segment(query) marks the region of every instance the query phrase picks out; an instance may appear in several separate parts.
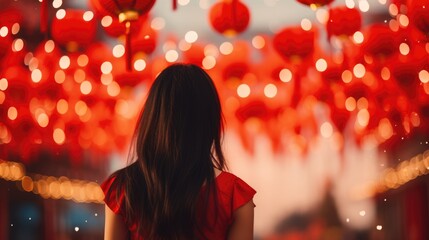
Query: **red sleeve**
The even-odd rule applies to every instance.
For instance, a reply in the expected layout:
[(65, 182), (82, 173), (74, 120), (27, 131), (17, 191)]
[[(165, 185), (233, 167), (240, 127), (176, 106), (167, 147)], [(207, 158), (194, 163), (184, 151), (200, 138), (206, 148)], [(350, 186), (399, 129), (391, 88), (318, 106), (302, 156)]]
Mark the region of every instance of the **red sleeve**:
[(232, 198), (232, 203), (233, 211), (234, 211), (245, 204), (251, 200), (256, 193), (256, 191), (245, 182), (241, 179), (237, 177), (234, 182)]
[[(103, 191), (105, 196), (104, 199), (105, 204), (116, 214), (120, 214), (120, 211), (123, 198), (123, 193), (121, 193), (118, 199), (116, 195), (117, 190), (118, 190), (116, 185), (112, 185), (116, 178), (111, 176), (107, 179), (101, 184), (101, 188)], [(109, 189), (113, 188), (111, 187), (115, 187), (114, 189), (110, 190), (109, 194)]]

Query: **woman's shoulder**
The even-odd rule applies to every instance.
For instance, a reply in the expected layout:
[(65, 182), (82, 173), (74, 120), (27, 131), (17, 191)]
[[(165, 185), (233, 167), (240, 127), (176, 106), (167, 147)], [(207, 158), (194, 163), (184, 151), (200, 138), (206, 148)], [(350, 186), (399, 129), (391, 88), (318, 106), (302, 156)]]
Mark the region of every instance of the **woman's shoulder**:
[(240, 207), (251, 200), (254, 196), (256, 194), (256, 190), (238, 176), (230, 172), (222, 171), (216, 178), (217, 187), (220, 192), (228, 202), (232, 203), (232, 211)]

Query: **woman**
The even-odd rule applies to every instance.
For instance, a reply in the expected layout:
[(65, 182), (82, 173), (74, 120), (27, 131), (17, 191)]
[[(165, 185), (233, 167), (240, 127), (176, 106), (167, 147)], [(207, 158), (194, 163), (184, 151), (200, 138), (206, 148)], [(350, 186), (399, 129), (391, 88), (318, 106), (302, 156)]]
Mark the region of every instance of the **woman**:
[(226, 168), (224, 156), (221, 149), (222, 115), (219, 98), (213, 81), (205, 71), (194, 65), (177, 64), (168, 67), (159, 74), (150, 90), (136, 128), (130, 159), (134, 162), (129, 166), (114, 173), (101, 185), (105, 195), (105, 239), (152, 239), (156, 240), (173, 239), (253, 239), (253, 222), (254, 210), (253, 197), (256, 192), (242, 180), (230, 173), (222, 171)]

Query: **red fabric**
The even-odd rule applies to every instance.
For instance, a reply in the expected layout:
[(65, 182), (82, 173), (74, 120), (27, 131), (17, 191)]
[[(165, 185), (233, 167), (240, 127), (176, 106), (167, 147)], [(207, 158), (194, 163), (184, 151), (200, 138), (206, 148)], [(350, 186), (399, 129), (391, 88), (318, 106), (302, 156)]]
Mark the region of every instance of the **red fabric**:
[[(212, 198), (209, 199), (208, 208), (203, 210), (208, 216), (208, 224), (202, 229), (205, 236), (209, 239), (226, 239), (228, 229), (233, 222), (234, 221), (233, 216), (234, 211), (241, 207), (252, 199), (256, 192), (256, 191), (241, 179), (231, 173), (225, 172), (221, 172), (221, 174), (217, 176), (215, 181), (217, 189), (218, 207), (216, 210), (215, 205)], [(123, 192), (117, 200), (116, 198), (116, 189), (112, 189), (112, 193), (109, 198), (105, 198), (104, 200), (106, 204), (111, 210), (117, 214), (122, 215), (120, 208), (121, 204), (123, 204)], [(131, 234), (131, 239), (139, 240), (144, 238), (138, 236), (136, 232), (137, 226), (138, 223), (133, 223), (127, 227)], [(101, 184), (101, 188), (106, 195), (115, 179), (116, 178), (109, 178)]]

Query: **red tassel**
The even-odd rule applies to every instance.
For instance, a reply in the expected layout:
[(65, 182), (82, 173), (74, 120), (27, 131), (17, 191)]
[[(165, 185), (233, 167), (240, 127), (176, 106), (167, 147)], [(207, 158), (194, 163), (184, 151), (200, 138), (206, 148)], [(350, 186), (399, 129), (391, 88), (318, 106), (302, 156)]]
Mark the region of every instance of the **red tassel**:
[(132, 71), (131, 64), (132, 60), (132, 56), (131, 39), (131, 30), (130, 32), (131, 27), (131, 23), (132, 22), (128, 21), (125, 23), (126, 27), (126, 40), (125, 44), (126, 58), (126, 67), (127, 71)]
[(47, 32), (48, 18), (48, 0), (43, 0), (41, 3), (40, 21), (40, 29), (41, 33), (45, 33)]
[(177, 0), (172, 0), (173, 2), (173, 10), (176, 10), (177, 8)]

